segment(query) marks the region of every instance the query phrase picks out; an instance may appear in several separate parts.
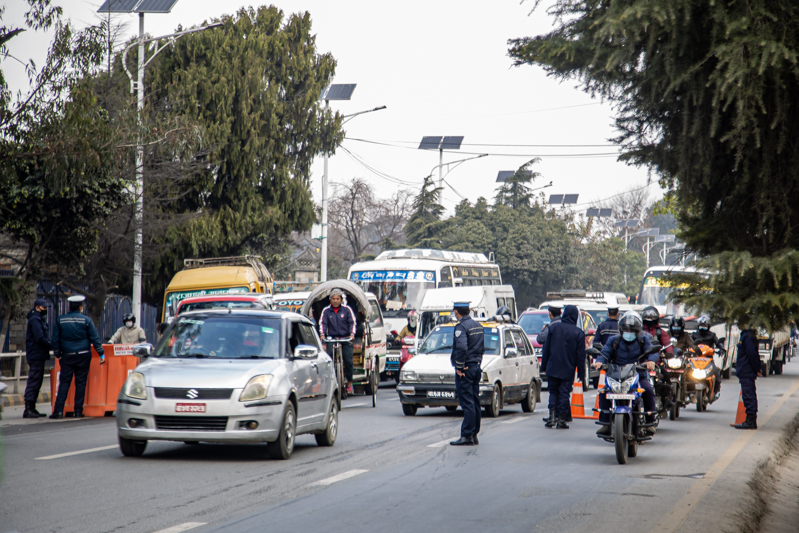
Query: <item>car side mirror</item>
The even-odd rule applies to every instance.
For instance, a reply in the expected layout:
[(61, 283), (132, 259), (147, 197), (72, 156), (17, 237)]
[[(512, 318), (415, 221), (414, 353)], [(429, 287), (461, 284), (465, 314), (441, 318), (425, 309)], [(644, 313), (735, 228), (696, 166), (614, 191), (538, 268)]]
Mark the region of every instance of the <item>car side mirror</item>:
[(518, 352), (517, 348), (507, 348), (505, 351), (505, 357), (514, 357), (518, 356)]
[(318, 358), (319, 350), (317, 347), (309, 345), (298, 345), (294, 350), (293, 359), (310, 360)]
[(149, 357), (152, 353), (153, 349), (153, 345), (148, 343), (139, 344), (134, 346), (133, 351), (133, 355), (144, 358)]

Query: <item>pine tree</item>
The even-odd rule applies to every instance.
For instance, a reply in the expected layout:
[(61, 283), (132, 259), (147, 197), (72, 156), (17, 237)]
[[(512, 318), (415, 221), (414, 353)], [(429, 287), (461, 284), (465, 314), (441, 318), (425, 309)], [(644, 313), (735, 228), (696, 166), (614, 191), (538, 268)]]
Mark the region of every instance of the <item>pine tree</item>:
[(441, 219), (444, 209), (440, 202), (442, 188), (434, 185), (432, 178), (428, 175), (425, 179), (419, 194), (415, 196), (412, 205), (412, 213), (404, 229), (408, 247), (417, 248), (426, 248), (441, 249), (441, 234), (446, 224)]
[(518, 168), (514, 174), (505, 180), (505, 182), (497, 189), (497, 193), (495, 197), (495, 205), (504, 205), (515, 209), (523, 207), (530, 208), (534, 196), (531, 185), (534, 180), (542, 176), (540, 173), (531, 171), (530, 168), (533, 164), (540, 163), (540, 158), (535, 158)]

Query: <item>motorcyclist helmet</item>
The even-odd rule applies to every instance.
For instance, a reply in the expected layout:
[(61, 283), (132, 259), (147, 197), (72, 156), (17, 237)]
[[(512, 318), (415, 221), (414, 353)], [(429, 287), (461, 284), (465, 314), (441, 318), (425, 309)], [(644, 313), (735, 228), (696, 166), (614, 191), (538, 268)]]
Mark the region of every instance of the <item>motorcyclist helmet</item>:
[(710, 321), (709, 317), (705, 316), (701, 316), (703, 317), (700, 317), (697, 323), (697, 329), (702, 332), (707, 332), (710, 328)]
[(656, 325), (658, 321), (660, 316), (659, 312), (656, 307), (652, 306), (647, 306), (642, 312), (642, 319), (645, 324), (649, 326)]
[(407, 315), (408, 323), (411, 328), (416, 328), (418, 320), (417, 312), (414, 310), (410, 310)]
[(123, 323), (124, 323), (126, 327), (131, 328), (135, 327), (136, 317), (132, 314), (128, 313), (123, 316)]
[(641, 332), (642, 330), (643, 324), (641, 316), (636, 311), (629, 311), (619, 320), (619, 329), (622, 335), (622, 337), (625, 341), (630, 342), (634, 341)]
[(685, 328), (685, 320), (681, 317), (672, 317), (670, 320), (669, 329), (672, 336), (677, 337), (681, 335)]

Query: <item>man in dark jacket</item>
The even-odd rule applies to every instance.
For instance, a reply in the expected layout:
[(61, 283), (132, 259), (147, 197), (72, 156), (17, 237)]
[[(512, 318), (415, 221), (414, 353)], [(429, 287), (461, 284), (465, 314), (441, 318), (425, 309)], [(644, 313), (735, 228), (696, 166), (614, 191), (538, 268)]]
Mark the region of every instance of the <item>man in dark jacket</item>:
[[(705, 345), (710, 347), (723, 356), (725, 350), (724, 346), (716, 334), (710, 330), (710, 320), (708, 316), (703, 316), (698, 319), (697, 326), (697, 330), (690, 335), (697, 346), (701, 345)], [(711, 365), (715, 378), (714, 395), (718, 398), (721, 386), (721, 372), (714, 362)]]
[(51, 345), (48, 325), (45, 321), (48, 305), (45, 299), (35, 299), (34, 307), (27, 315), (26, 346), (26, 357), (29, 367), (28, 379), (24, 397), (25, 407), (22, 418), (38, 418), (46, 415), (39, 413), (36, 409), (36, 404), (43, 381), (46, 361), (50, 358)]
[(57, 397), (50, 418), (54, 419), (63, 418), (63, 411), (74, 374), (75, 380), (74, 413), (75, 418), (82, 418), (86, 387), (91, 363), (91, 349), (93, 345), (100, 357), (100, 364), (104, 364), (105, 360), (103, 347), (94, 323), (86, 316), (82, 314), (85, 297), (80, 295), (69, 297), (69, 312), (57, 318), (54, 330), (52, 343), (54, 352), (59, 361), (61, 367)]
[(549, 418), (544, 426), (565, 429), (569, 428), (565, 421), (570, 413), (570, 394), (574, 381), (575, 367), (582, 382), (585, 376), (585, 333), (576, 325), (580, 313), (575, 305), (566, 305), (560, 322), (550, 323), (548, 337), (543, 346), (541, 367), (546, 372), (549, 391)]
[[(344, 293), (338, 289), (333, 289), (330, 296), (330, 305), (324, 308), (321, 314), (319, 324), (320, 335), (323, 341), (327, 337), (352, 340), (356, 331), (356, 315), (348, 305), (342, 305)], [(352, 395), (353, 363), (353, 347), (352, 342), (341, 342), (342, 357), (344, 366), (344, 371), (347, 381), (347, 393)], [(335, 342), (326, 343), (326, 352), (332, 356)]]
[(758, 350), (758, 339), (757, 332), (753, 329), (745, 329), (740, 336), (740, 341), (737, 347), (736, 374), (740, 382), (742, 399), (745, 407), (746, 417), (744, 423), (733, 425), (737, 429), (757, 429), (757, 416), (758, 406), (756, 388), (756, 377), (762, 376), (760, 356)]
[(456, 446), (467, 446), (480, 444), (477, 436), (480, 430), (481, 420), (481, 409), (479, 397), (479, 385), (482, 373), (481, 366), (482, 358), (485, 351), (484, 344), (484, 328), (470, 316), (470, 302), (459, 302), (454, 304), (454, 310), (459, 321), (453, 331), (451, 362), (456, 371), (455, 384), (459, 403), (464, 413), (460, 438), (450, 444)]
[(604, 346), (610, 338), (619, 334), (618, 325), (618, 319), (619, 307), (608, 307), (608, 316), (604, 321), (597, 326), (596, 332), (596, 336), (601, 344)]
[(546, 342), (551, 326), (561, 321), (561, 307), (552, 305), (554, 306), (550, 306), (548, 310), (550, 319), (550, 323), (545, 325), (544, 326), (541, 333), (537, 335), (536, 342), (543, 347)]

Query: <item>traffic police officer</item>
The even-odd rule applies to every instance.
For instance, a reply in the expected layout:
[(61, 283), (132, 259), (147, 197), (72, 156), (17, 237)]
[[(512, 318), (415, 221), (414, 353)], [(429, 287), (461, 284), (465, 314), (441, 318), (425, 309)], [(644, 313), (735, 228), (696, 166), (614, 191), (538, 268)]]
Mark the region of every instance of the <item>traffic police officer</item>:
[(550, 325), (547, 342), (543, 345), (541, 367), (546, 373), (549, 392), (549, 411), (550, 415), (546, 422), (545, 426), (550, 428), (569, 429), (566, 420), (570, 415), (570, 396), (576, 367), (581, 382), (585, 377), (585, 333), (576, 325), (580, 313), (575, 305), (567, 305), (564, 310), (562, 320)]
[(36, 404), (42, 384), (45, 370), (45, 363), (50, 357), (51, 344), (49, 338), (49, 331), (48, 326), (44, 319), (47, 313), (48, 302), (43, 299), (35, 299), (34, 308), (27, 314), (26, 343), (26, 357), (29, 367), (29, 373), (24, 397), (25, 403), (25, 409), (23, 413), (23, 418), (38, 418), (46, 415), (39, 413), (36, 409)]
[(485, 351), (483, 327), (470, 317), (470, 302), (456, 302), (453, 307), (459, 321), (454, 329), (452, 347), (451, 362), (456, 371), (455, 384), (459, 403), (464, 413), (460, 438), (449, 443), (454, 446), (469, 446), (478, 444), (478, 434), (480, 430), (481, 418), (481, 409), (479, 395), (479, 383), (482, 375), (481, 366), (482, 358)]
[(603, 322), (599, 324), (596, 330), (596, 335), (598, 338), (600, 343), (604, 346), (610, 338), (619, 334), (618, 319), (619, 307), (608, 307), (608, 317)]
[(79, 419), (84, 416), (82, 412), (91, 360), (91, 346), (93, 345), (100, 356), (100, 364), (104, 364), (105, 360), (103, 348), (97, 331), (92, 321), (82, 313), (85, 296), (79, 296), (68, 297), (69, 305), (69, 312), (56, 320), (53, 336), (53, 350), (60, 363), (61, 369), (57, 397), (55, 402), (51, 419), (63, 418), (63, 411), (74, 373), (75, 381), (74, 416)]
[(536, 342), (543, 347), (546, 342), (550, 328), (553, 325), (561, 320), (561, 307), (555, 305), (551, 305), (548, 310), (550, 319), (550, 323), (544, 326), (541, 333), (537, 335)]
[(737, 348), (736, 371), (741, 387), (741, 394), (747, 416), (743, 423), (734, 425), (735, 429), (758, 429), (756, 423), (758, 407), (756, 388), (756, 377), (762, 376), (760, 359), (758, 349), (758, 341), (757, 332), (753, 329), (745, 329), (740, 336), (740, 341)]

